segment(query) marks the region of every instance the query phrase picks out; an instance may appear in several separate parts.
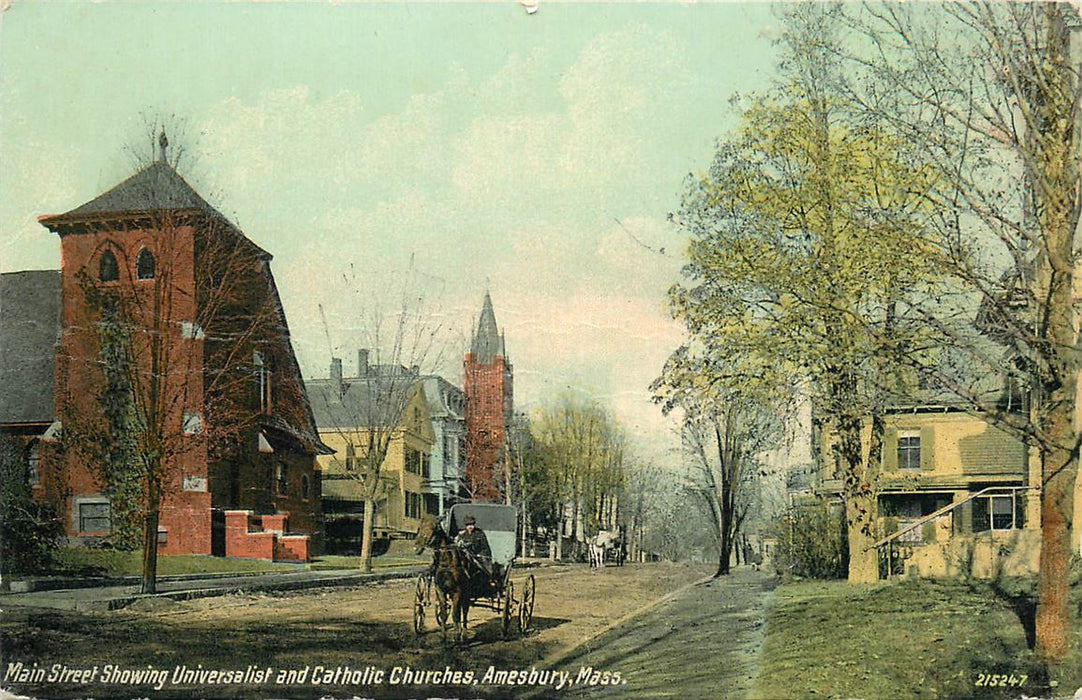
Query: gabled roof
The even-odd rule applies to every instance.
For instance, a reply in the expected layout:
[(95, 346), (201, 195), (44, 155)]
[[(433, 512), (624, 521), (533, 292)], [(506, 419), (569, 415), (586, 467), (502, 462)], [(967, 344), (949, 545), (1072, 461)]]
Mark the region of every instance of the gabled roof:
[(490, 294), (486, 291), (481, 315), (471, 345), (471, 352), (477, 362), (484, 364), (491, 363), (496, 356), (506, 357), (503, 339), (499, 332), (495, 317)]
[[(311, 379), (304, 382), (317, 427), (321, 431), (376, 427), (391, 427), (393, 408), (404, 392), (412, 392), (419, 378), (416, 373), (401, 367), (373, 366), (367, 375), (361, 377), (345, 378), (340, 382), (336, 379)], [(393, 397), (388, 407), (388, 396)]]
[(54, 386), (55, 350), (61, 327), (61, 273), (57, 270), (9, 272), (0, 276), (0, 424), (47, 423), (54, 421)]

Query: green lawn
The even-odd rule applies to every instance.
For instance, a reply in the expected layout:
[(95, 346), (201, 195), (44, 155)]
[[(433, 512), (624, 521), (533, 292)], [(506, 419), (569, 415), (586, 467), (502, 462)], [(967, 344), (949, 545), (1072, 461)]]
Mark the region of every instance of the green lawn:
[[(141, 575), (141, 551), (125, 552), (114, 550), (79, 548), (61, 548), (54, 553), (54, 573), (62, 575), (92, 575), (114, 577)], [(215, 557), (205, 555), (160, 555), (158, 559), (158, 574), (162, 576), (185, 574), (294, 571), (305, 565), (271, 562), (260, 560)], [(432, 556), (389, 555), (372, 558), (373, 570), (428, 564)], [(306, 567), (313, 569), (333, 569), (354, 570), (358, 568), (359, 558), (355, 556), (324, 556), (314, 558)]]
[[(1023, 626), (1010, 603), (982, 583), (908, 581), (856, 587), (843, 582), (804, 582), (781, 585), (775, 591), (753, 697), (771, 700), (777, 698), (922, 698), (1019, 697), (1024, 693), (1036, 695), (1042, 692), (1034, 675), (1034, 655), (1027, 647)], [(1028, 675), (1023, 685), (1005, 689), (980, 687), (981, 674), (1002, 674), (1017, 681)], [(1076, 632), (1076, 647), (1082, 644), (1082, 632)]]
[[(140, 575), (142, 568), (142, 551), (126, 552), (111, 550), (73, 547), (59, 549), (54, 554), (54, 569), (60, 574), (99, 575), (112, 577)], [(233, 559), (200, 555), (159, 555), (158, 560), (158, 574), (162, 576), (169, 575), (209, 573), (263, 572), (297, 569), (296, 565), (282, 564), (258, 560)]]

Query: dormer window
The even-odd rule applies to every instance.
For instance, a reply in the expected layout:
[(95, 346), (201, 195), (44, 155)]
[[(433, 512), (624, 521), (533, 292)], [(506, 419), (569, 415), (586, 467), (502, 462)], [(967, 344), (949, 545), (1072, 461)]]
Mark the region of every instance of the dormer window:
[(102, 254), (99, 263), (99, 279), (103, 282), (114, 282), (119, 280), (119, 267), (114, 253), (110, 250), (105, 250)]
[(142, 248), (137, 256), (136, 267), (137, 279), (142, 280), (148, 280), (155, 278), (155, 259), (152, 253), (146, 248)]

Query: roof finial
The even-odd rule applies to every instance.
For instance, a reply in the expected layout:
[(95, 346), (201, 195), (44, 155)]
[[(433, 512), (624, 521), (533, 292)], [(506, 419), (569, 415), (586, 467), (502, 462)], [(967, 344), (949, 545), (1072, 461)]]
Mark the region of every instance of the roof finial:
[(158, 141), (160, 149), (159, 161), (164, 163), (167, 162), (167, 158), (166, 153), (168, 145), (168, 140), (164, 128), (160, 132)]

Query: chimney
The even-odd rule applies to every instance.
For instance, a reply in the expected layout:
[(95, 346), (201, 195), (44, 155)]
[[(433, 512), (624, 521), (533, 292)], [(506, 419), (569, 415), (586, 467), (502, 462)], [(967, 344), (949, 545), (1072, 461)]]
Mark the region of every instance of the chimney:
[(343, 394), (343, 377), (342, 360), (338, 358), (332, 358), (330, 368), (330, 378), (336, 384), (339, 394)]
[(361, 349), (357, 351), (357, 368), (358, 376), (367, 376), (369, 364), (368, 366), (369, 351), (366, 349)]

